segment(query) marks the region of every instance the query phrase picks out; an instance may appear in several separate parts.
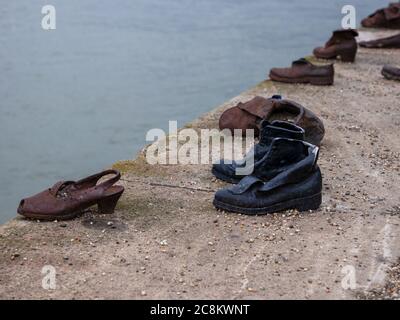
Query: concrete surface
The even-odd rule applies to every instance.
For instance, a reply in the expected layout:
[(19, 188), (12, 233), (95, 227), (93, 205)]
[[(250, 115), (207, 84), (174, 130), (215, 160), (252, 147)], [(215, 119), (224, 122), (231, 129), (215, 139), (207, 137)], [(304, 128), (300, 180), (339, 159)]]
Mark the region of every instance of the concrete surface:
[[(188, 125), (195, 129), (216, 128), (219, 116), (223, 110), (256, 95), (270, 96), (277, 93), (299, 102), (321, 116), (326, 126), (326, 136), (321, 149), (319, 162), (324, 178), (323, 202), (320, 210), (305, 213), (287, 212), (255, 217), (219, 212), (212, 207), (213, 192), (226, 184), (213, 179), (209, 165), (147, 165), (142, 152), (135, 160), (118, 162), (113, 166), (124, 172), (123, 182), (126, 191), (114, 216), (98, 216), (94, 210), (72, 221), (62, 222), (36, 222), (18, 218), (0, 227), (0, 299), (41, 298), (82, 299), (155, 299), (223, 298), (228, 299), (288, 299), (397, 298), (399, 279), (397, 260), (400, 255), (400, 137), (400, 83), (386, 80), (379, 74), (384, 63), (400, 64), (400, 50), (384, 50), (360, 49), (355, 64), (336, 63), (335, 85), (328, 87), (282, 84), (265, 81)], [(46, 265), (54, 266), (57, 273), (55, 290), (42, 289), (42, 268)]]

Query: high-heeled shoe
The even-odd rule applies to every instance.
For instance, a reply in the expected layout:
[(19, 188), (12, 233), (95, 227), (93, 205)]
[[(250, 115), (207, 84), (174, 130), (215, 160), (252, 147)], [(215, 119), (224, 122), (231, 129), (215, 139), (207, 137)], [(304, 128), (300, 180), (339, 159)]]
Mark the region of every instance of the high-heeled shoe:
[[(112, 170), (107, 170), (77, 181), (63, 181), (57, 182), (54, 186), (31, 197), (21, 200), (18, 209), (18, 213), (28, 218), (43, 220), (64, 220), (74, 218), (88, 208), (94, 205), (98, 204), (98, 212), (102, 214), (109, 214), (113, 213), (119, 199), (124, 191), (124, 186), (113, 186), (121, 177), (120, 171)], [(114, 176), (98, 184), (99, 180), (108, 175), (114, 175)]]

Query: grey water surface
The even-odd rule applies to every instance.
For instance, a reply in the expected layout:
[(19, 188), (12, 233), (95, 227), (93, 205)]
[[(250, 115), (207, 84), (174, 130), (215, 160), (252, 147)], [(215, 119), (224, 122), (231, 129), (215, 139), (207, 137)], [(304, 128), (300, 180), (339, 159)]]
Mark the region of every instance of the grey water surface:
[[(292, 60), (311, 53), (313, 48), (325, 42), (333, 30), (340, 27), (342, 5), (352, 4), (357, 8), (357, 20), (387, 3), (376, 0), (306, 0), (300, 1), (258, 0), (13, 0), (0, 0), (0, 224), (17, 215), (16, 208), (21, 198), (38, 192), (61, 179), (74, 180), (96, 172), (121, 159), (131, 159), (145, 143), (146, 132), (152, 128), (168, 128), (168, 120), (177, 120), (180, 126), (264, 79), (271, 67), (288, 65)], [(56, 9), (56, 30), (46, 31), (41, 28), (42, 6), (52, 4)]]

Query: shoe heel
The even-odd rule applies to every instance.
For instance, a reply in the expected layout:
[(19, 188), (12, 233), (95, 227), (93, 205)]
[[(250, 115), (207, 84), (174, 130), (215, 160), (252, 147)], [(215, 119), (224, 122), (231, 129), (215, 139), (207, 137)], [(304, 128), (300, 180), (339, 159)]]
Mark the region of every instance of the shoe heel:
[(296, 206), (296, 209), (300, 212), (312, 210), (315, 210), (319, 208), (322, 202), (322, 194), (320, 193), (318, 194), (317, 194), (302, 200), (300, 204)]
[(340, 55), (340, 60), (344, 62), (353, 62), (355, 61), (356, 53), (358, 51), (354, 50), (350, 50), (352, 51), (344, 51), (338, 54), (339, 57)]
[(115, 209), (116, 206), (122, 194), (122, 192), (121, 192), (103, 199), (98, 202), (98, 212), (101, 214), (110, 214), (114, 213)]

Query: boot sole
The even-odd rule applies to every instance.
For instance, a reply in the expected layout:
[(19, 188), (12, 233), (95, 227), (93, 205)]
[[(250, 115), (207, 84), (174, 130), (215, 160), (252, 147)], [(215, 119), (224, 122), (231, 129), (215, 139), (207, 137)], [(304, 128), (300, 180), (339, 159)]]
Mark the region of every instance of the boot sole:
[(400, 48), (400, 45), (393, 45), (377, 44), (373, 45), (363, 44), (360, 43), (360, 47), (371, 49), (396, 49)]
[(241, 213), (247, 215), (260, 215), (277, 212), (283, 211), (291, 209), (296, 209), (300, 212), (319, 209), (322, 201), (322, 193), (318, 193), (311, 196), (300, 198), (293, 199), (266, 207), (260, 208), (250, 208), (234, 206), (214, 199), (213, 204), (216, 208), (226, 211), (231, 212)]
[(218, 179), (232, 184), (236, 184), (240, 182), (241, 179), (236, 179), (223, 174), (213, 168), (212, 170), (212, 174)]
[(315, 85), (331, 85), (333, 84), (333, 80), (329, 77), (311, 77), (291, 78), (286, 78), (278, 76), (272, 73), (270, 75), (271, 80), (280, 82), (291, 83), (302, 83), (306, 84), (307, 83)]

